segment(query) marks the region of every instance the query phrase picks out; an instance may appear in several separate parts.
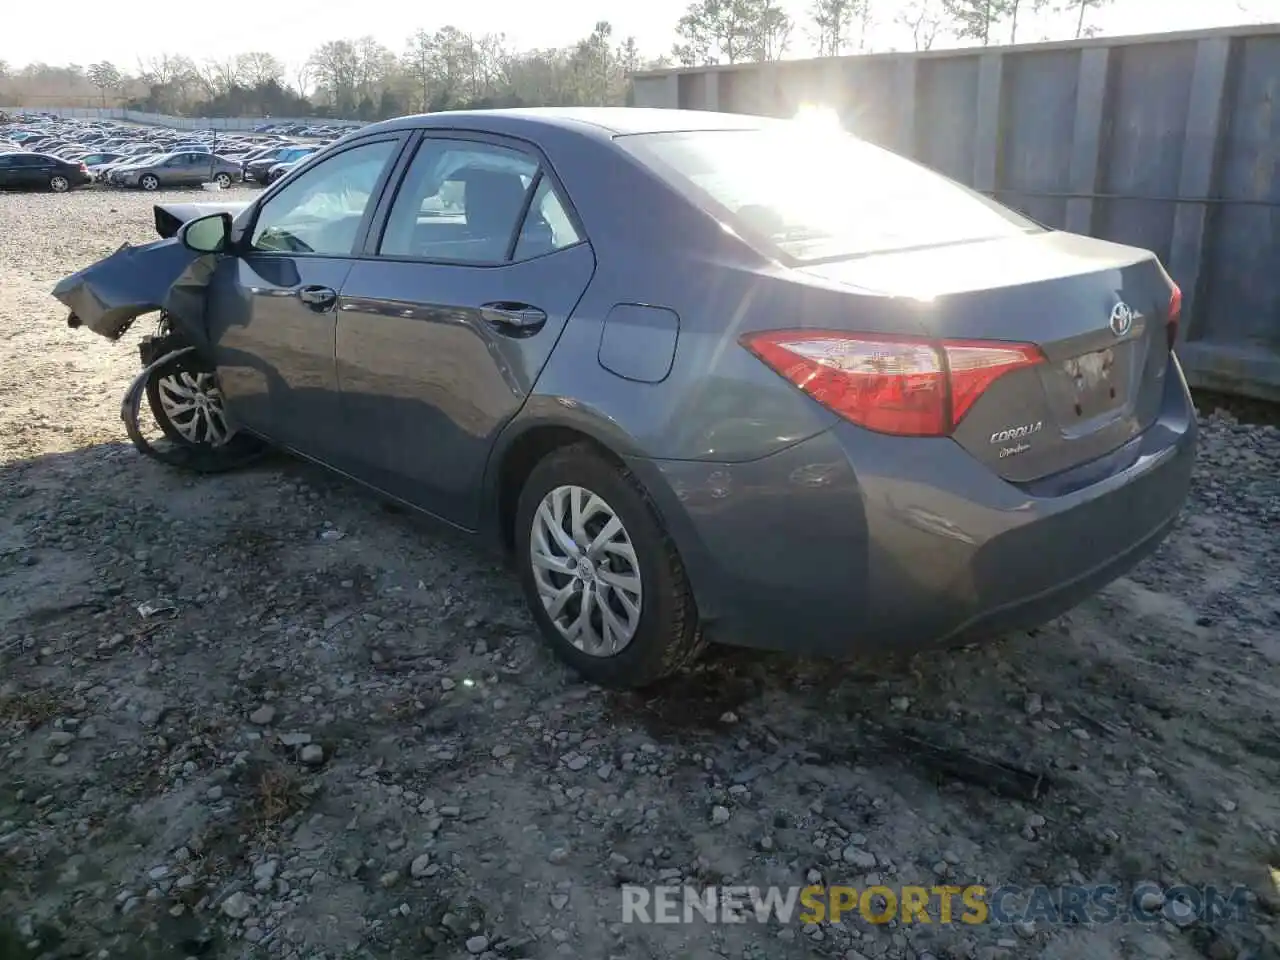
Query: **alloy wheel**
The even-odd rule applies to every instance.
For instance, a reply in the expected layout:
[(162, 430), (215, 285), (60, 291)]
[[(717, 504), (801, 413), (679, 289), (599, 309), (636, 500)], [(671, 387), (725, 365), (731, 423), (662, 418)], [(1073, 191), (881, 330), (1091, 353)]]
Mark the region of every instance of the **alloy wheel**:
[(534, 514), (529, 548), (530, 560), (539, 598), (548, 616), (562, 636), (577, 649), (591, 656), (610, 657), (625, 649), (635, 636), (641, 616), (642, 584), (639, 564), (633, 543), (618, 514), (600, 496), (578, 485), (561, 485), (546, 494)]
[(213, 179), (224, 189), (228, 189), (233, 184), (230, 176), (224, 173), (220, 173)]
[(217, 447), (225, 445), (236, 433), (228, 424), (225, 417), (222, 394), (213, 373), (183, 371), (161, 378), (157, 383), (160, 406), (176, 431), (190, 444)]
[(145, 190), (151, 191), (156, 190), (159, 186), (158, 178), (148, 175), (141, 178), (140, 182), (140, 186)]
[(54, 192), (67, 192), (70, 186), (69, 182), (64, 176), (56, 175), (50, 179), (50, 189)]

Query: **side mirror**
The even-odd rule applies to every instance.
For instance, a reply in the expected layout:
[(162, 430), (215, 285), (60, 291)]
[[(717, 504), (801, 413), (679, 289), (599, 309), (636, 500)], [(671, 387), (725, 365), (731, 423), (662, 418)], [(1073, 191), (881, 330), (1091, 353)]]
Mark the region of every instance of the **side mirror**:
[(186, 223), (178, 230), (177, 237), (184, 247), (198, 253), (213, 254), (225, 252), (230, 246), (232, 223), (232, 217), (226, 212), (199, 217)]

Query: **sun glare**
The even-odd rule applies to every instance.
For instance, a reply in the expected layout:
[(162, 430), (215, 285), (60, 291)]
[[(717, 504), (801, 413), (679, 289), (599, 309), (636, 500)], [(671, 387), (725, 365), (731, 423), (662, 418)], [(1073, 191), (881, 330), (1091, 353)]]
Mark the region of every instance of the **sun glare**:
[(817, 131), (828, 131), (833, 132), (841, 130), (843, 126), (837, 112), (832, 108), (806, 104), (799, 107), (793, 119), (810, 127)]

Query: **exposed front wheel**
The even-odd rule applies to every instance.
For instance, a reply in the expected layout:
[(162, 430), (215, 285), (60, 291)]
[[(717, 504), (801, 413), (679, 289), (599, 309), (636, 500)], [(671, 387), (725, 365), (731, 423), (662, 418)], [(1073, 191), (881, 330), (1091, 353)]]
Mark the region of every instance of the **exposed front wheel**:
[(229, 189), (232, 184), (232, 179), (227, 173), (219, 173), (214, 177), (214, 181), (223, 189)]
[(681, 560), (646, 493), (630, 472), (583, 444), (555, 451), (534, 468), (521, 494), (516, 517), (516, 551), (526, 598), (543, 634), (555, 653), (590, 681), (613, 687), (642, 687), (672, 673), (695, 657), (702, 646), (697, 612)]
[(141, 177), (139, 181), (141, 188), (147, 191), (154, 191), (158, 189), (160, 185), (158, 178), (156, 176), (147, 174)]
[(70, 182), (66, 177), (59, 175), (55, 175), (50, 178), (49, 185), (51, 191), (57, 193), (62, 193), (67, 192), (70, 188)]

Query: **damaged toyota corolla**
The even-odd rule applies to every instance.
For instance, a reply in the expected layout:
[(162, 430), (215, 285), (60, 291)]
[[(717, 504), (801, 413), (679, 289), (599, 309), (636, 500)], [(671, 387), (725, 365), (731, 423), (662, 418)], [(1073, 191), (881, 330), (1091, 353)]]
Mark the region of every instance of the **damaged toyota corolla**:
[[(311, 157), (252, 203), (156, 207), (157, 243), (123, 248), (56, 287), (73, 323), (115, 340), (139, 315), (159, 311), (160, 331), (142, 342), (144, 369), (126, 396), (123, 415), (135, 444), (178, 464), (211, 471), (247, 462), (267, 446), (288, 449), (511, 552), (538, 627), (557, 653), (593, 681), (617, 686), (647, 685), (690, 661), (706, 639), (825, 655), (959, 643), (1044, 622), (1125, 572), (1163, 541), (1187, 497), (1196, 437), (1194, 410), (1175, 354), (1181, 294), (1152, 253), (1048, 229), (925, 168), (849, 135), (785, 121), (676, 110), (559, 109), (445, 113), (372, 124)], [(171, 444), (163, 451), (141, 438), (136, 421), (145, 397)]]

